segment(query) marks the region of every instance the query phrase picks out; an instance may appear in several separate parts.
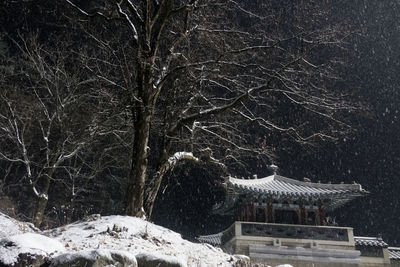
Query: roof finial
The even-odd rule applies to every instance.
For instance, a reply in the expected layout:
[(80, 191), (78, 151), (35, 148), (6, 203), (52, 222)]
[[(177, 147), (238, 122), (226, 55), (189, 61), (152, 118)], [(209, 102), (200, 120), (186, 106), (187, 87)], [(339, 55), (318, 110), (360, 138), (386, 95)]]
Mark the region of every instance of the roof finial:
[(272, 163), (273, 164), (269, 165), (269, 167), (273, 172), (274, 175), (277, 175), (279, 167)]

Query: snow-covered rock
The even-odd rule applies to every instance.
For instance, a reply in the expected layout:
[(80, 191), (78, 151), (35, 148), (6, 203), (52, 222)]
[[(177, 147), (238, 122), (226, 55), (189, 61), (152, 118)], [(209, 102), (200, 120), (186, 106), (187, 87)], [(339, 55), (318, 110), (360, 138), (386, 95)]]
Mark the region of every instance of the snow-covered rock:
[(0, 239), (8, 236), (22, 234), (22, 233), (31, 232), (36, 232), (40, 231), (31, 223), (23, 222), (21, 222), (10, 217), (0, 212)]
[(77, 267), (98, 267), (107, 266), (130, 267), (137, 267), (136, 257), (126, 252), (120, 251), (104, 250), (100, 250), (85, 251), (68, 253), (62, 254), (52, 259), (50, 267), (68, 267), (72, 266)]
[[(42, 232), (29, 223), (20, 222), (0, 213), (0, 267), (7, 266), (19, 267), (32, 266), (68, 267), (73, 266), (78, 267), (82, 266), (89, 267), (115, 266), (124, 267), (151, 267), (155, 266), (174, 267), (208, 267), (212, 266), (225, 267), (251, 267), (250, 258), (242, 255), (230, 255), (225, 253), (220, 249), (207, 244), (192, 243), (181, 238), (180, 234), (160, 226), (155, 225), (140, 218), (125, 216), (112, 216), (102, 217), (98, 215), (92, 215), (87, 217), (82, 221)], [(276, 267), (292, 267), (289, 263)]]
[(155, 259), (161, 259), (174, 265), (169, 266), (197, 266), (201, 267), (216, 266), (225, 267), (238, 266), (235, 264), (240, 262), (240, 266), (247, 266), (242, 264), (243, 259), (224, 253), (221, 249), (212, 247), (205, 244), (199, 244), (190, 242), (181, 238), (181, 235), (163, 227), (155, 225), (142, 219), (128, 216), (109, 216), (105, 217), (95, 216), (91, 216), (89, 220), (77, 222), (69, 225), (46, 231), (45, 234), (57, 240), (64, 245), (67, 251), (72, 252), (90, 251), (100, 249), (104, 250), (123, 251), (137, 257), (138, 262), (143, 259), (142, 255), (150, 255)]
[(251, 265), (250, 258), (248, 256), (244, 255), (233, 255), (232, 258), (232, 262), (233, 262), (232, 266), (237, 267), (250, 267)]
[(138, 266), (143, 267), (156, 267), (160, 266), (169, 267), (185, 267), (187, 266), (185, 262), (181, 261), (180, 259), (176, 257), (166, 256), (156, 256), (152, 254), (146, 253), (141, 253), (136, 255)]
[(33, 233), (25, 233), (23, 234), (15, 235), (1, 239), (0, 242), (0, 264), (8, 266), (39, 266), (47, 260), (53, 255), (59, 252), (63, 252), (65, 250), (64, 245), (59, 242), (55, 240), (39, 234)]

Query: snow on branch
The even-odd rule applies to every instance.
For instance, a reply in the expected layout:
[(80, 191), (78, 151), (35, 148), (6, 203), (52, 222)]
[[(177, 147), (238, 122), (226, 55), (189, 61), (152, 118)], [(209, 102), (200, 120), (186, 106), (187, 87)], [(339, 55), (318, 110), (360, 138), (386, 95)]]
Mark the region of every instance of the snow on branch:
[(200, 160), (192, 154), (194, 153), (188, 152), (176, 152), (175, 154), (171, 156), (168, 160), (169, 167), (171, 167), (175, 165), (181, 160), (185, 159), (187, 160), (191, 160), (197, 162)]
[(88, 16), (92, 17), (97, 15), (107, 18), (104, 14), (100, 12), (90, 13), (89, 13), (82, 9), (77, 5), (73, 3), (73, 2), (69, 0), (65, 0), (66, 2), (75, 8), (80, 12), (85, 15)]
[(48, 200), (48, 195), (43, 193), (39, 193), (34, 185), (32, 188), (36, 197)]
[(118, 12), (124, 16), (130, 25), (133, 31), (134, 35), (134, 38), (137, 42), (138, 40), (138, 33), (136, 28), (134, 24), (127, 13), (123, 11), (123, 10), (120, 4), (118, 2), (117, 4), (118, 8)]

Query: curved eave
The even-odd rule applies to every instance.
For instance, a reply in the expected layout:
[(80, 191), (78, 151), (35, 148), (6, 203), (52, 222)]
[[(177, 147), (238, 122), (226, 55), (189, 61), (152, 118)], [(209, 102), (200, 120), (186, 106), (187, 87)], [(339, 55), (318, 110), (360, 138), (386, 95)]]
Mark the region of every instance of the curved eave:
[(279, 190), (267, 189), (262, 189), (255, 187), (249, 187), (241, 185), (233, 184), (229, 184), (229, 187), (233, 189), (236, 193), (241, 194), (265, 194), (275, 196), (289, 196), (293, 197), (298, 196), (306, 197), (319, 196), (325, 196), (345, 194), (357, 194), (361, 196), (369, 193), (368, 191), (362, 190), (319, 190), (318, 192), (312, 191), (308, 192), (290, 191)]
[(392, 260), (400, 261), (400, 247), (388, 247), (389, 253), (389, 258)]
[(226, 188), (227, 194), (226, 192), (225, 199), (225, 200), (221, 203), (216, 204), (212, 209), (211, 213), (213, 214), (224, 215), (231, 215), (233, 211), (233, 209), (237, 200), (237, 195), (232, 188)]
[(364, 191), (362, 192), (352, 192), (344, 194), (341, 194), (343, 195), (339, 197), (335, 196), (331, 198), (331, 203), (327, 205), (326, 206), (327, 210), (331, 211), (344, 205), (349, 202), (358, 197), (361, 197), (366, 195), (370, 192)]
[(381, 239), (383, 238), (371, 237), (364, 237), (354, 236), (355, 245), (359, 247), (375, 247), (384, 248), (388, 248), (388, 244)]
[(222, 236), (224, 232), (220, 232), (220, 233), (209, 235), (203, 235), (199, 236), (196, 238), (199, 242), (204, 243), (206, 243), (210, 244), (214, 246), (221, 246), (222, 242)]
[(324, 200), (337, 199), (342, 200), (346, 202), (360, 196), (368, 194), (368, 192), (362, 189), (361, 185), (357, 184), (326, 184), (303, 182), (276, 175), (273, 175), (265, 178), (248, 180), (238, 179), (230, 177), (226, 186), (239, 195), (256, 195), (259, 197), (268, 196), (274, 199), (286, 198), (295, 199), (301, 198), (304, 199), (320, 199)]
[(301, 199), (312, 201), (318, 200), (322, 202), (327, 210), (331, 211), (358, 197), (367, 195), (369, 192), (365, 190), (358, 184), (325, 184), (305, 182), (299, 181), (276, 175), (258, 179), (247, 180), (230, 177), (225, 185), (227, 192), (224, 201), (212, 209), (213, 214), (230, 215), (240, 195), (248, 195), (258, 199), (272, 199), (276, 200), (287, 199), (294, 201)]
[(360, 184), (329, 184), (317, 183), (305, 182), (292, 179), (277, 175), (273, 175), (259, 179), (239, 179), (230, 176), (226, 186), (238, 189), (245, 189), (253, 191), (261, 192), (265, 192), (273, 190), (280, 191), (286, 191), (291, 192), (296, 191), (308, 193), (319, 192), (344, 192), (348, 191), (353, 192), (360, 192), (364, 191)]

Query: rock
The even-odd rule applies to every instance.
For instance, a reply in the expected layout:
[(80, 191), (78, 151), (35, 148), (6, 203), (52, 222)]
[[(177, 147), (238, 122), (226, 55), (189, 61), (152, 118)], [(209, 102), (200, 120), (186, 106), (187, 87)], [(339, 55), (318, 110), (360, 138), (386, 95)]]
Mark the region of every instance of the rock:
[(14, 235), (22, 234), (28, 232), (40, 232), (40, 230), (36, 228), (33, 224), (25, 222), (21, 222), (5, 214), (0, 212), (0, 239), (8, 237)]
[(90, 214), (92, 215), (88, 215), (83, 218), (83, 221), (88, 222), (99, 220), (101, 217), (101, 215), (99, 214)]
[(178, 258), (170, 256), (157, 256), (152, 254), (148, 254), (142, 253), (137, 255), (136, 254), (137, 264), (138, 262), (138, 267), (186, 267), (187, 265), (179, 260)]
[(250, 267), (251, 265), (250, 258), (248, 256), (242, 255), (233, 255), (232, 258), (234, 262), (233, 265), (235, 267)]
[(137, 267), (136, 258), (132, 255), (126, 252), (109, 250), (98, 249), (98, 250), (75, 252), (77, 253), (68, 253), (62, 254), (54, 258), (51, 262), (50, 267), (101, 267), (105, 266), (126, 267)]
[(41, 266), (46, 263), (53, 254), (57, 252), (61, 252), (65, 250), (63, 245), (57, 241), (42, 235), (33, 233), (23, 233), (25, 234), (16, 235), (1, 239), (0, 242), (0, 266), (30, 266), (34, 267)]
[(41, 267), (48, 266), (48, 262), (49, 258), (47, 256), (30, 254), (31, 253), (20, 253), (19, 255), (18, 253), (18, 257), (17, 261), (12, 263), (6, 264), (1, 261), (0, 262), (0, 267), (24, 267), (28, 266), (33, 267)]

